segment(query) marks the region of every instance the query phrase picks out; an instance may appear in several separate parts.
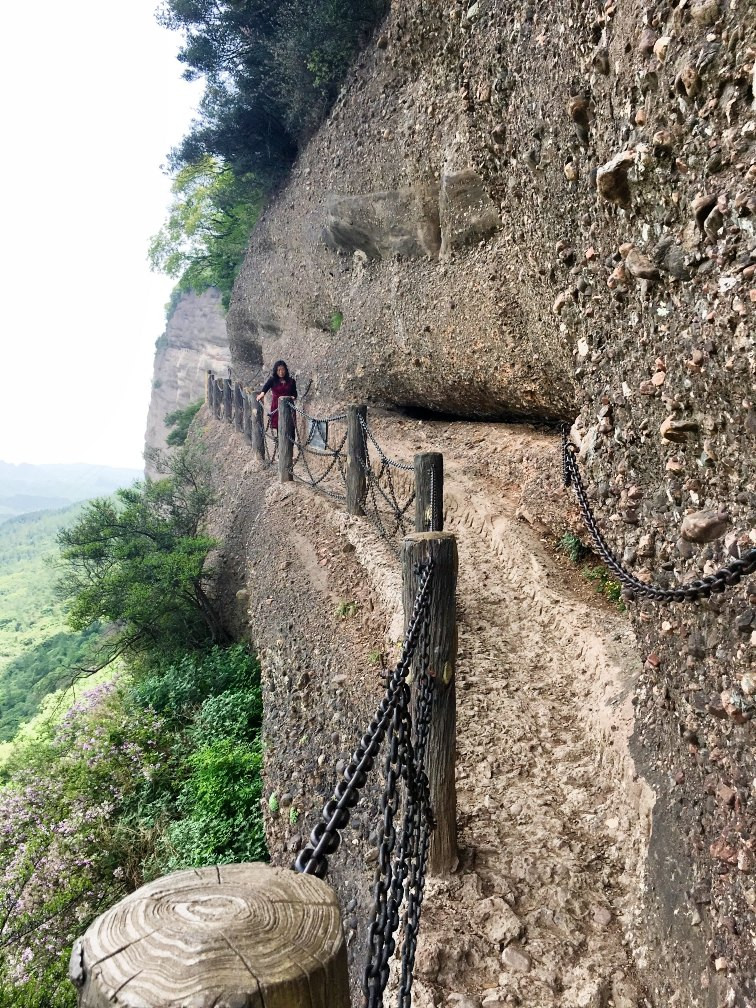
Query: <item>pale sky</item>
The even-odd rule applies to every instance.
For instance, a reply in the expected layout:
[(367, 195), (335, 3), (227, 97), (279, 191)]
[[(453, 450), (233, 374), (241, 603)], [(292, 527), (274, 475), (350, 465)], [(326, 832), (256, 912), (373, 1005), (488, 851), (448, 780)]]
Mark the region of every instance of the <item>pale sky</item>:
[(186, 131), (200, 97), (202, 85), (183, 81), (176, 55), (182, 38), (158, 26), (153, 16), (158, 0), (69, 0), (40, 0), (33, 4), (15, 3), (4, 5), (0, 60), (3, 153), (0, 157), (0, 274), (5, 292), (0, 317), (4, 363), (0, 411), (0, 461), (36, 463), (83, 462), (140, 468), (155, 341), (164, 330), (164, 307), (174, 282), (149, 271), (146, 257), (149, 238), (161, 227), (170, 199), (170, 181), (159, 168)]

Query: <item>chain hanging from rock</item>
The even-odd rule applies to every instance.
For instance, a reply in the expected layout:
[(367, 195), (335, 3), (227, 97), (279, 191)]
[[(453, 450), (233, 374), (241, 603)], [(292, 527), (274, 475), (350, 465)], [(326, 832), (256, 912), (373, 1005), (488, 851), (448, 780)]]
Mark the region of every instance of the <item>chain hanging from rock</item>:
[(602, 559), (623, 586), (622, 598), (628, 601), (647, 599), (663, 603), (692, 602), (724, 592), (726, 588), (737, 585), (744, 576), (748, 576), (756, 571), (756, 548), (748, 550), (742, 558), (736, 559), (709, 575), (673, 589), (668, 589), (642, 581), (624, 568), (613, 553), (603, 536), (590, 506), (585, 488), (578, 468), (575, 445), (569, 441), (567, 424), (562, 426), (562, 454), (563, 482), (566, 487), (573, 486), (583, 520)]

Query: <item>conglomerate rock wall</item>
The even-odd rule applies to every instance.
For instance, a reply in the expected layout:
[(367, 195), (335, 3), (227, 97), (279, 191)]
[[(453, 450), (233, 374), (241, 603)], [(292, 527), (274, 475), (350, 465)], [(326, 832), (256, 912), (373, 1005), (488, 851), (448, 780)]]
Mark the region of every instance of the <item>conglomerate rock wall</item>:
[[(267, 210), (256, 231), (227, 318), (235, 370), (248, 381), (279, 356), (287, 359), (315, 402), (371, 401), (468, 417), (571, 418), (600, 527), (635, 575), (668, 585), (708, 573), (756, 542), (756, 371), (752, 327), (756, 290), (756, 6), (746, 0), (683, 0), (679, 3), (479, 2), (438, 4), (409, 0), (396, 5), (371, 47), (363, 53), (329, 119), (304, 151), (286, 188)], [(656, 1004), (721, 1006), (756, 1004), (756, 773), (752, 728), (756, 704), (756, 584), (754, 580), (689, 607), (629, 604), (646, 667), (637, 695), (636, 763), (657, 791), (649, 864), (647, 956), (639, 965)]]
[(204, 397), (207, 370), (213, 370), (224, 376), (231, 362), (220, 291), (209, 289), (198, 295), (191, 291), (183, 294), (167, 322), (165, 332), (157, 344), (153, 366), (152, 391), (148, 413), (145, 438), (146, 473), (153, 476), (157, 473), (150, 459), (150, 453), (157, 449), (165, 450), (168, 431), (164, 422), (166, 415), (183, 408)]

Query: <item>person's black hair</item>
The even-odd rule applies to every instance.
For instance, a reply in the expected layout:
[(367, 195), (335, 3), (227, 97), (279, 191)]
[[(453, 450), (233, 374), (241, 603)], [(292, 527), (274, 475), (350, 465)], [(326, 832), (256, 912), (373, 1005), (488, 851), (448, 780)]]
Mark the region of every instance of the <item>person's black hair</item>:
[(290, 377), (288, 366), (284, 360), (277, 360), (273, 365), (270, 377), (270, 381), (276, 382), (279, 380), (279, 376), (277, 375), (277, 371), (280, 366), (283, 366), (285, 368), (286, 372), (284, 380), (289, 379)]

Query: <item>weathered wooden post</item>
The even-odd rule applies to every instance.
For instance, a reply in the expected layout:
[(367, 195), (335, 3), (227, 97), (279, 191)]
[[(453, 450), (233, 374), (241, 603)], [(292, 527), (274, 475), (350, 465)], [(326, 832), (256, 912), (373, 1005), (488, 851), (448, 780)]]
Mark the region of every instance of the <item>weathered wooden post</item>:
[(245, 399), (243, 389), (240, 383), (236, 381), (234, 396), (235, 394), (234, 413), (235, 429), (242, 434), (244, 430)]
[(443, 527), (443, 454), (436, 452), (417, 453), (414, 457), (415, 481), (415, 532), (432, 531), (441, 531)]
[(278, 399), (278, 451), (279, 473), (280, 482), (293, 481), (293, 442), (295, 426), (294, 413), (292, 406), (293, 398), (289, 396), (283, 396)]
[(433, 875), (444, 875), (453, 871), (458, 860), (456, 822), (455, 762), (456, 740), (456, 694), (455, 677), (457, 653), (456, 590), (458, 563), (456, 537), (449, 532), (421, 532), (404, 537), (402, 548), (403, 593), (405, 621), (409, 620), (418, 586), (415, 566), (433, 558), (434, 566), (430, 605), (429, 671), (435, 682), (432, 716), (426, 752), (426, 769), (429, 780), (431, 801), (437, 825), (431, 836), (428, 871)]
[(233, 420), (232, 402), (233, 404), (232, 380), (230, 377), (223, 380), (224, 390), (224, 415), (227, 422), (232, 424)]
[(214, 407), (213, 404), (213, 397), (215, 382), (215, 376), (211, 369), (207, 371), (206, 386), (206, 402), (208, 409), (212, 412)]
[(253, 443), (253, 426), (254, 395), (247, 390), (243, 388), (242, 393), (244, 400), (244, 435), (248, 442)]
[(73, 948), (69, 976), (78, 990), (79, 1008), (105, 1008), (116, 1003), (122, 1008), (156, 1008), (167, 1005), (215, 1005), (288, 1008), (349, 1008), (347, 956), (336, 894), (327, 884), (311, 876), (259, 863), (214, 866), (178, 872), (145, 885), (99, 916)]
[(224, 390), (223, 379), (216, 378), (216, 383), (214, 399), (215, 407), (215, 414), (217, 419), (220, 420), (222, 416), (222, 412), (224, 395)]
[(252, 440), (256, 454), (264, 461), (266, 457), (265, 444), (264, 411), (262, 402), (256, 401), (254, 405), (254, 414), (251, 418), (252, 428)]
[(364, 426), (367, 415), (367, 407), (363, 405), (349, 405), (347, 409), (347, 456), (346, 479), (346, 504), (348, 513), (354, 515), (363, 515), (365, 498), (367, 491), (366, 469), (367, 455), (367, 447)]

